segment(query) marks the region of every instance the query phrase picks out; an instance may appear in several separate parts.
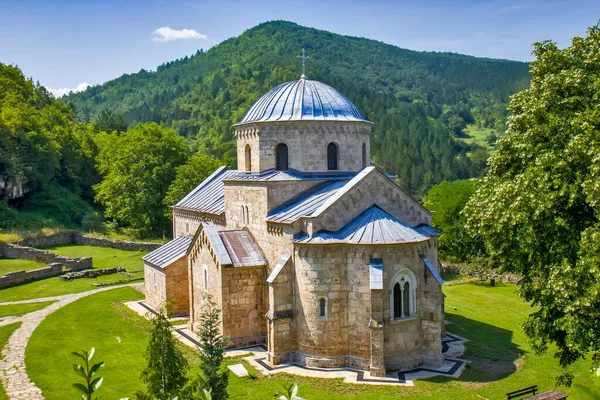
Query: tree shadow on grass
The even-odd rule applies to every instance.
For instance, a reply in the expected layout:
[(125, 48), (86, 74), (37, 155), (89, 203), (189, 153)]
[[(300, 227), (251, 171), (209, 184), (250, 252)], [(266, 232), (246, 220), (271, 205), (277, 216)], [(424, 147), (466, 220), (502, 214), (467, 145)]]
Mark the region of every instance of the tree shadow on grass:
[(461, 357), (470, 361), (460, 378), (461, 381), (482, 383), (500, 380), (514, 373), (522, 364), (525, 351), (512, 341), (513, 331), (470, 319), (460, 315), (447, 313), (445, 318), (452, 323), (445, 327), (451, 333), (455, 333), (469, 340), (465, 343), (466, 353)]

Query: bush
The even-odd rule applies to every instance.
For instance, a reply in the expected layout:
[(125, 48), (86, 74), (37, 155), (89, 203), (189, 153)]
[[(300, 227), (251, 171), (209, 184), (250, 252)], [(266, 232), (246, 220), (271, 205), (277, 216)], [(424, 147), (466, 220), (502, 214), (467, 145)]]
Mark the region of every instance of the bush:
[(82, 220), (81, 225), (82, 229), (89, 232), (103, 232), (105, 227), (105, 221), (102, 215), (95, 211), (85, 215)]

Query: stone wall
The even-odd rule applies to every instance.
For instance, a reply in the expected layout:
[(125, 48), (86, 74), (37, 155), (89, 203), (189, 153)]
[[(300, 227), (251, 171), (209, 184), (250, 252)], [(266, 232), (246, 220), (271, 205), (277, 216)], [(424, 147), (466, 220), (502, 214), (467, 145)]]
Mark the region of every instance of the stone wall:
[(363, 143), (366, 147), (366, 164), (369, 166), (371, 125), (363, 122), (337, 121), (296, 121), (294, 122), (279, 122), (244, 125), (236, 128), (238, 163), (238, 170), (245, 171), (245, 145), (251, 145), (252, 171), (256, 172), (275, 167), (275, 150), (278, 144), (285, 143), (288, 147), (288, 160), (289, 168), (305, 172), (318, 172), (327, 171), (327, 145), (332, 142), (338, 145), (338, 169), (344, 171), (357, 171), (363, 169), (362, 150)]
[(162, 244), (147, 242), (138, 242), (122, 240), (115, 240), (88, 235), (84, 235), (76, 233), (60, 233), (58, 234), (38, 237), (34, 238), (26, 239), (18, 243), (18, 245), (27, 247), (40, 248), (62, 245), (77, 244), (90, 246), (115, 248), (125, 250), (138, 250), (151, 251), (157, 249)]
[(265, 270), (263, 266), (257, 267), (234, 267), (222, 268), (222, 304), (223, 334), (229, 338), (228, 347), (237, 347), (265, 343), (267, 330), (265, 315), (266, 311), (265, 296)]
[(9, 287), (29, 282), (43, 279), (60, 275), (63, 269), (63, 265), (60, 263), (52, 263), (48, 267), (32, 270), (28, 270), (12, 272), (0, 277), (0, 289)]
[(151, 308), (158, 311), (162, 307), (166, 305), (168, 315), (173, 316), (188, 315), (189, 311), (189, 298), (187, 268), (187, 258), (184, 256), (164, 269), (152, 266), (148, 263), (144, 263), (144, 280), (146, 300), (146, 304)]
[[(392, 370), (412, 368), (427, 363), (438, 364), (442, 361), (441, 338), (443, 316), (442, 309), (443, 294), (440, 286), (425, 266), (419, 254), (426, 254), (434, 263), (436, 259), (436, 240), (424, 243), (405, 245), (375, 246), (311, 246), (297, 245), (295, 252), (295, 318), (298, 342), (295, 356), (296, 362), (315, 367), (349, 367), (368, 368), (371, 362), (378, 374), (385, 373), (384, 368)], [(408, 270), (416, 282), (416, 290), (410, 303), (415, 305), (409, 317), (394, 320), (391, 315), (391, 286), (397, 274)], [(369, 266), (371, 258), (381, 258), (383, 265), (383, 290), (370, 290)], [(317, 306), (319, 298), (325, 298), (327, 302), (327, 317), (322, 319), (318, 314)], [(279, 354), (279, 349), (273, 349), (275, 355)]]
[(64, 264), (68, 271), (77, 271), (92, 268), (92, 257), (78, 258), (72, 258), (55, 254), (47, 251), (34, 248), (12, 244), (6, 244), (4, 247), (4, 257), (11, 259), (24, 259), (47, 263), (57, 263)]

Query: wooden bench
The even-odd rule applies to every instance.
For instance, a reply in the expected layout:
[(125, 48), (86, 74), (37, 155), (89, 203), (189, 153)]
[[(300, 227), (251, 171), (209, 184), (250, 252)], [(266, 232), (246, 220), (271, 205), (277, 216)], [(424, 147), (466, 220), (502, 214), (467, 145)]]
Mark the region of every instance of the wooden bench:
[(508, 400), (509, 400), (521, 397), (529, 394), (534, 395), (536, 394), (538, 390), (537, 385), (533, 385), (533, 386), (528, 387), (511, 392), (507, 393), (506, 395)]

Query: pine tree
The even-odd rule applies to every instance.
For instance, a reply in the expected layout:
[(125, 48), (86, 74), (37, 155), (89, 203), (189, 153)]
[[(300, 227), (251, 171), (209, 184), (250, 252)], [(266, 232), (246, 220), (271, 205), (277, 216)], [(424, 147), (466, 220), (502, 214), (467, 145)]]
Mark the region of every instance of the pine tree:
[(200, 352), (201, 388), (211, 391), (213, 400), (223, 400), (229, 397), (227, 390), (229, 376), (227, 370), (222, 370), (221, 367), (227, 342), (221, 335), (219, 327), (220, 321), (221, 311), (210, 295), (206, 295), (199, 325), (200, 346)]
[(188, 364), (182, 353), (176, 346), (176, 341), (171, 332), (171, 325), (167, 317), (165, 308), (162, 308), (157, 316), (152, 319), (152, 330), (150, 336), (150, 340), (146, 351), (147, 355), (148, 365), (141, 375), (141, 379), (146, 383), (147, 389), (147, 395), (140, 392), (135, 393), (138, 399), (154, 398), (160, 400), (169, 400), (177, 396), (187, 383), (187, 376)]

